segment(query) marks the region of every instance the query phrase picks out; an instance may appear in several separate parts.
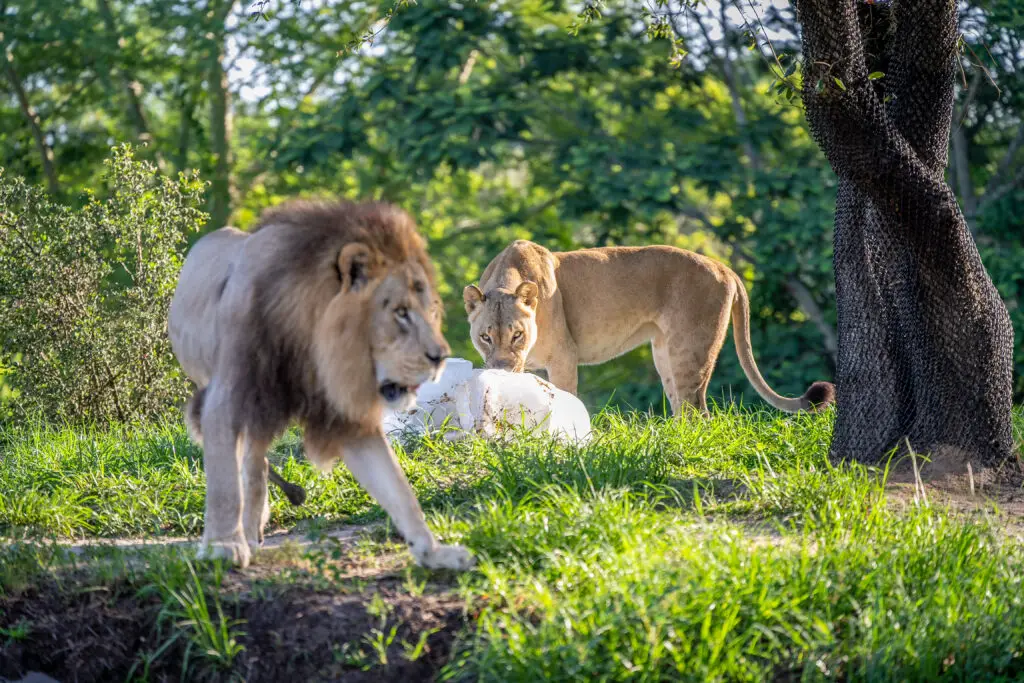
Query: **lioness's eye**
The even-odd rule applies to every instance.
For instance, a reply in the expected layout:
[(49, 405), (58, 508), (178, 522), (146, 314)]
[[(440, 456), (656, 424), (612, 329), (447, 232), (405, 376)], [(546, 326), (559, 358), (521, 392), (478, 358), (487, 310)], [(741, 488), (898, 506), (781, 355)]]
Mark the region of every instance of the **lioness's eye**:
[(512, 341), (517, 341), (522, 338), (523, 334), (521, 331), (516, 331), (512, 336)]
[(480, 339), (485, 343), (490, 344), (491, 340), (490, 336), (485, 333), (484, 333), (480, 335)]

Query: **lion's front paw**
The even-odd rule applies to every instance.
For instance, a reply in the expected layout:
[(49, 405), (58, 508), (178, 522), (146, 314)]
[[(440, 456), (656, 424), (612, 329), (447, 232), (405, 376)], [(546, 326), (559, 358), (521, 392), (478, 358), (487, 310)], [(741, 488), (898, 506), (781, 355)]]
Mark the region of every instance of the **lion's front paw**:
[(438, 545), (434, 549), (427, 551), (416, 557), (417, 562), (422, 566), (432, 569), (451, 569), (461, 571), (470, 569), (476, 564), (476, 560), (469, 550), (460, 545)]
[(248, 541), (221, 541), (207, 542), (203, 540), (199, 545), (197, 552), (197, 558), (201, 560), (207, 560), (222, 559), (241, 568), (247, 567), (251, 559), (251, 551)]

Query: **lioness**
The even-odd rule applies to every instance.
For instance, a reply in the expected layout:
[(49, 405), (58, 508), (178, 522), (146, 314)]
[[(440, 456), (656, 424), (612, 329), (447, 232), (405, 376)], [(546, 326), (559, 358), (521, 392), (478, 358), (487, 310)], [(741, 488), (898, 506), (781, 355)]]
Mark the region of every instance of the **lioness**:
[(440, 545), (426, 525), (422, 511), (380, 428), (384, 402), (404, 410), (414, 401), (417, 385), (438, 378), (450, 350), (440, 331), (441, 306), (434, 284), (434, 271), (413, 221), (406, 213), (388, 204), (296, 201), (268, 211), (250, 234), (226, 227), (201, 238), (188, 253), (169, 311), (169, 333), (174, 353), (198, 389), (184, 412), (191, 433), (203, 442), (207, 483), (205, 527), (199, 555), (225, 558), (244, 567), (263, 540), (263, 529), (269, 517), (266, 452), (273, 439), (294, 421), (303, 426), (306, 457), (324, 470), (342, 458), (356, 479), (390, 515), (418, 563), (428, 567), (466, 569), (474, 560), (464, 547)]
[(738, 357), (748, 379), (763, 399), (785, 412), (814, 409), (832, 402), (835, 388), (828, 382), (815, 382), (800, 398), (785, 398), (775, 393), (760, 376), (750, 345), (748, 295), (739, 277), (724, 265), (698, 254), (667, 246), (594, 248), (556, 254), (530, 241), (517, 240), (500, 253), (486, 268), (478, 285), (464, 287), (464, 302), (471, 326), (472, 341), (488, 367), (516, 371), (544, 369), (553, 385), (576, 394), (578, 364), (600, 364), (651, 341), (655, 364), (674, 414), (686, 405), (707, 414), (706, 390), (732, 318)]

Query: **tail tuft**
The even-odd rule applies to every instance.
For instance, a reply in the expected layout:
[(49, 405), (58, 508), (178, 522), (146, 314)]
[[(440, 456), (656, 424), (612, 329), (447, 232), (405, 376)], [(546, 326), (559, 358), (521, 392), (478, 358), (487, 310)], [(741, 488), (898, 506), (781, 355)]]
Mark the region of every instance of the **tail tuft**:
[(812, 384), (801, 398), (804, 410), (809, 410), (813, 412), (824, 409), (835, 401), (835, 388), (832, 383), (823, 381), (817, 381)]

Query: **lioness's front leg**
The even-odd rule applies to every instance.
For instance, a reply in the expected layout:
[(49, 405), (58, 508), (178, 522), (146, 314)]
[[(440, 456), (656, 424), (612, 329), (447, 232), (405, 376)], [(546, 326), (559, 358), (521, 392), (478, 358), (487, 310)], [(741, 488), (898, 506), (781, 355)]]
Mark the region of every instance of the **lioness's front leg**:
[(468, 569), (475, 564), (475, 560), (468, 550), (460, 546), (439, 544), (427, 525), (419, 503), (390, 446), (382, 433), (373, 436), (343, 441), (342, 458), (355, 478), (390, 516), (398, 530), (408, 543), (411, 552), (417, 563), (429, 568)]
[(206, 502), (204, 521), (204, 530), (197, 554), (200, 559), (222, 558), (242, 567), (249, 565), (251, 553), (243, 532), (242, 519), (243, 506), (241, 473), (242, 445), (238, 434), (233, 428), (229, 405), (215, 393), (208, 396), (204, 406), (201, 420), (204, 439), (204, 465), (207, 479)]
[(546, 369), (549, 381), (558, 388), (571, 394), (576, 395), (578, 386), (578, 373), (577, 360), (574, 356), (569, 358), (560, 358), (551, 362)]

